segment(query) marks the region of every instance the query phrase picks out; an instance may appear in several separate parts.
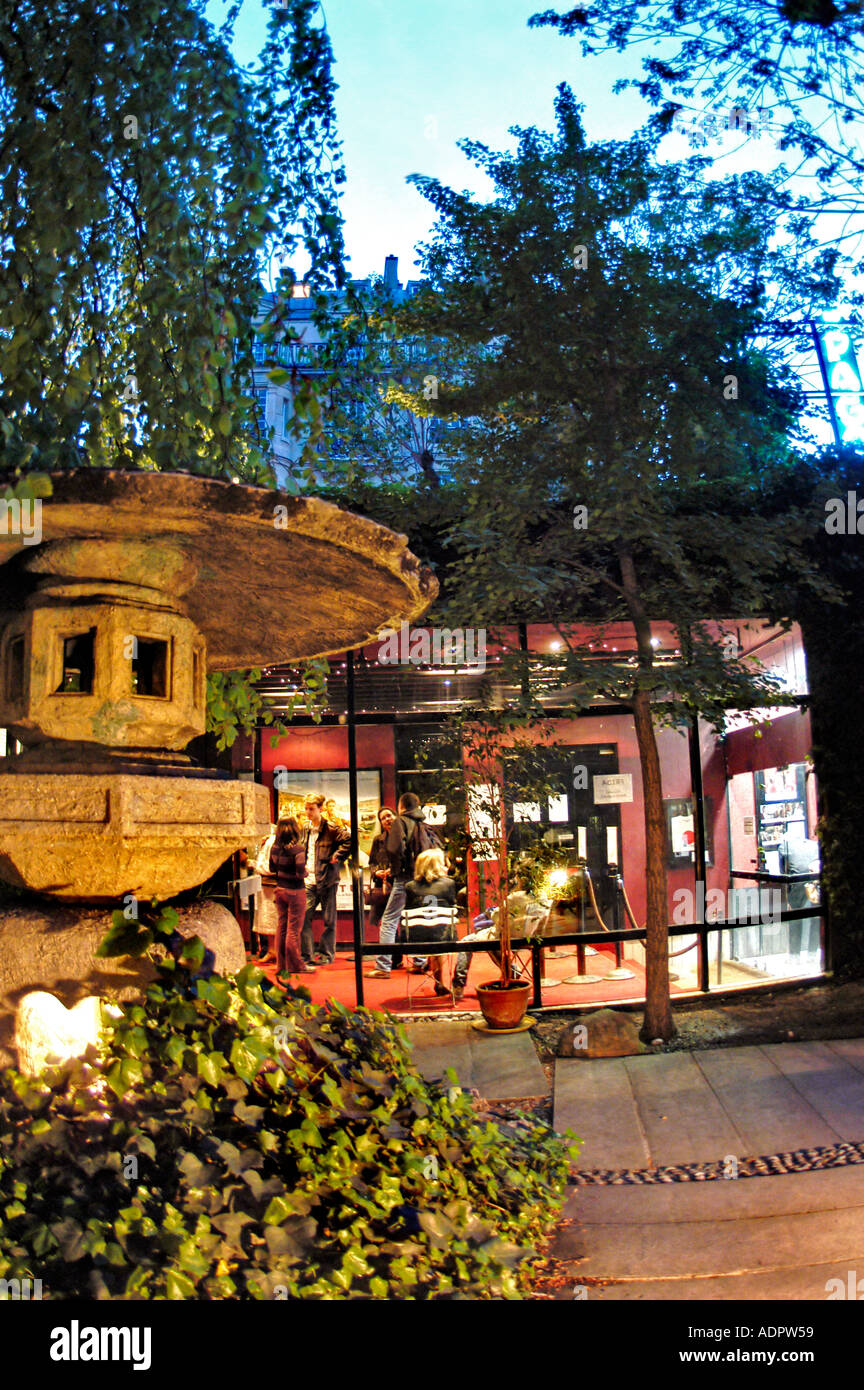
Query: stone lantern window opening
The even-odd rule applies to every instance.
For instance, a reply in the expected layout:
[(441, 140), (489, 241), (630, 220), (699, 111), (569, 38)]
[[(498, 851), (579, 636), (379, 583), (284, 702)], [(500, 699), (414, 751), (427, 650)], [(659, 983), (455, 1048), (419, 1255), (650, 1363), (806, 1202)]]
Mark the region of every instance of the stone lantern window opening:
[(138, 697), (154, 698), (167, 700), (171, 698), (171, 645), (167, 640), (136, 635), (134, 639), (133, 654), (131, 661), (131, 693)]
[(95, 628), (90, 628), (87, 632), (68, 635), (60, 634), (60, 678), (54, 690), (54, 694), (89, 694), (93, 693)]
[(10, 641), (7, 651), (6, 678), (6, 697), (9, 702), (16, 702), (23, 699), (25, 670), (24, 659), (25, 651), (24, 635), (15, 637)]

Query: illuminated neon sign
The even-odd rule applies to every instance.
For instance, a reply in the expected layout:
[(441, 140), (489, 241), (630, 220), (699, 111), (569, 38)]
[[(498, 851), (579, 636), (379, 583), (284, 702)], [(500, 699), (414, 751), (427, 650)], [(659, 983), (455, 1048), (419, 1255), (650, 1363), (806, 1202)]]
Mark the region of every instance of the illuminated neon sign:
[(864, 384), (850, 333), (841, 325), (822, 324), (815, 330), (824, 386), (828, 396), (837, 442), (843, 444), (864, 441)]

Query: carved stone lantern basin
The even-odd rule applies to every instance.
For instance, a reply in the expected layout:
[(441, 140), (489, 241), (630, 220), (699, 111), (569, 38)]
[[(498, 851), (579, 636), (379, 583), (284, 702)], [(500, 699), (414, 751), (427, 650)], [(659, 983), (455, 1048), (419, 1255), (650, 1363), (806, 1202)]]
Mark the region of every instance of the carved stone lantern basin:
[(78, 470), (52, 475), (53, 494), (41, 503), (40, 527), (29, 536), (0, 533), (0, 724), (26, 747), (20, 755), (0, 760), (0, 879), (66, 900), (100, 902), (126, 895), (165, 898), (205, 881), (235, 848), (254, 846), (270, 828), (268, 789), (194, 766), (181, 750), (205, 729), (206, 670), (225, 671), (333, 654), (366, 644), (381, 628), (419, 617), (435, 595), (437, 583), (408, 550), (406, 538), (318, 499), (296, 499), (274, 491), (179, 474)]

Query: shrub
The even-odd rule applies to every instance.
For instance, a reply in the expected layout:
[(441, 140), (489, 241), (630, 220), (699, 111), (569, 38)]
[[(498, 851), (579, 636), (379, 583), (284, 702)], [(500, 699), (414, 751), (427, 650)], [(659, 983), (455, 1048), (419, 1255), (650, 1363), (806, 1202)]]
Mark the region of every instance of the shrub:
[(467, 1097), (453, 1084), (431, 1087), (413, 1070), (405, 1038), (392, 1019), (365, 1009), (312, 1005), (305, 990), (283, 995), (251, 966), (230, 980), (202, 970), (204, 945), (172, 935), (177, 915), (165, 909), (138, 924), (115, 915), (115, 926), (101, 949), (107, 955), (147, 946), (159, 965), (159, 979), (147, 990), (146, 1005), (124, 1005), (107, 1025), (103, 1045), (35, 1080), (10, 1070), (0, 1078), (0, 1277), (40, 1277), (45, 1298), (196, 1299), (514, 1299), (526, 1292), (536, 1249), (555, 1218), (577, 1141), (561, 1141), (539, 1122), (518, 1133), (478, 1121)]

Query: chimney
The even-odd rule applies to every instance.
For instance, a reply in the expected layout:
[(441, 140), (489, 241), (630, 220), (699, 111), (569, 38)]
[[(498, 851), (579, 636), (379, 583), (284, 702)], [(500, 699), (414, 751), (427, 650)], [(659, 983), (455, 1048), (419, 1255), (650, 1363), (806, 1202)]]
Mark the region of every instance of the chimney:
[(398, 291), (400, 287), (397, 274), (398, 270), (398, 257), (391, 254), (385, 258), (384, 269), (384, 283), (386, 287), (392, 291)]

